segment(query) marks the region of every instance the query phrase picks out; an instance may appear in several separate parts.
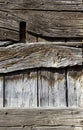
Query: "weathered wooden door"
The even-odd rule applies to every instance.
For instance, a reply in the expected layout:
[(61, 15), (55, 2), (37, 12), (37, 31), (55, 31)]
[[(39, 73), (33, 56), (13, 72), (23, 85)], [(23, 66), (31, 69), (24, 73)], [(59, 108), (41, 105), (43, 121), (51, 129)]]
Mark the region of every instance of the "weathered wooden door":
[(20, 129), (27, 130), (82, 130), (83, 124), (83, 109), (82, 111), (83, 105), (83, 0), (38, 0), (18, 0), (0, 0), (0, 62), (0, 116), (0, 130), (22, 130)]

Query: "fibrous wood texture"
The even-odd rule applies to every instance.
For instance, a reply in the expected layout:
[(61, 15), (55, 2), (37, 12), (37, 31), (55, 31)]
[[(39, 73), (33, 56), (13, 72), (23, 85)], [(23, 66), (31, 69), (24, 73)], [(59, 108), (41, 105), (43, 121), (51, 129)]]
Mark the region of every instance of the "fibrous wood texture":
[(37, 105), (37, 72), (34, 72), (32, 73), (21, 74), (17, 75), (5, 76), (5, 107), (21, 107), (19, 108), (26, 107), (31, 108), (35, 107), (36, 109)]
[(57, 38), (73, 38), (73, 37), (77, 38), (82, 38), (83, 36), (83, 27), (82, 29), (83, 23), (83, 12), (82, 14), (83, 8), (83, 1), (81, 0), (42, 0), (36, 1), (38, 0), (19, 0), (21, 1), (15, 0), (16, 1), (8, 0), (1, 0), (0, 3), (0, 38), (1, 40), (8, 39), (19, 41), (19, 32), (20, 34), (19, 27), (21, 21), (22, 23), (22, 21), (26, 22), (27, 28), (26, 36), (27, 35), (29, 34), (30, 35), (29, 37), (28, 35), (26, 40), (30, 42), (33, 41), (32, 38), (30, 38), (32, 35), (33, 39), (34, 39), (38, 37), (39, 36)]
[[(0, 128), (1, 130), (5, 130), (6, 127), (6, 130), (22, 130), (20, 129), (25, 130), (82, 130), (83, 126), (83, 110), (81, 109), (56, 109), (52, 110), (46, 109), (47, 110), (43, 109), (42, 110), (36, 109), (32, 110), (22, 109), (2, 109), (4, 110), (0, 110)], [(14, 120), (11, 120), (12, 119)]]
[(65, 71), (58, 71), (52, 70), (54, 71), (48, 71), (50, 70), (46, 71), (45, 70), (43, 71), (39, 71), (38, 74), (38, 85), (39, 91), (38, 89), (39, 93), (39, 98), (38, 96), (39, 100), (39, 106), (42, 107), (66, 107), (66, 86), (65, 81), (66, 83), (65, 75)]
[(0, 74), (2, 75), (0, 79), (0, 107), (13, 108), (11, 107), (18, 108), (38, 108), (36, 107), (43, 108), (59, 108), (74, 107), (74, 108), (78, 107), (83, 108), (83, 67), (81, 66), (72, 67), (67, 69), (65, 68), (54, 69), (50, 68), (43, 68), (26, 70), (18, 72), (4, 74)]
[(12, 1), (13, 0), (0, 0), (0, 4), (2, 8), (11, 9), (13, 10), (18, 9), (24, 9), (28, 10), (26, 9), (31, 10), (31, 9), (36, 10), (66, 10), (66, 11), (68, 10), (73, 11), (71, 10), (78, 11), (82, 11), (83, 9), (83, 4), (82, 6), (83, 2), (82, 0), (32, 0), (34, 1), (30, 0), (19, 0), (21, 1), (16, 0)]
[[(63, 46), (59, 45), (56, 44), (58, 43), (35, 43), (27, 44), (29, 43), (23, 44), (25, 43), (18, 43), (20, 44), (16, 44), (5, 47), (1, 47), (0, 50), (0, 73), (5, 73), (20, 70), (28, 69), (32, 68), (45, 67), (52, 67), (57, 68), (71, 66), (77, 65), (81, 65), (83, 60), (82, 59), (82, 49), (80, 48), (72, 47), (64, 46), (64, 44), (63, 42)], [(81, 43), (78, 43), (78, 47), (80, 44)], [(72, 45), (74, 46), (73, 42)], [(71, 46), (71, 44), (69, 45)], [(76, 44), (77, 46), (77, 43)]]

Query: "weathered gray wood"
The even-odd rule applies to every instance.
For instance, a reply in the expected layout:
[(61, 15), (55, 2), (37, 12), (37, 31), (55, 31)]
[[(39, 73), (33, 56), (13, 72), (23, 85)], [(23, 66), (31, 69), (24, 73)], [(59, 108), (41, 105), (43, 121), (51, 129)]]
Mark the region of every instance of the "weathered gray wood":
[(25, 128), (21, 127), (0, 127), (0, 130), (31, 130), (31, 128), (29, 127), (23, 127)]
[[(34, 128), (33, 126), (32, 130), (74, 130), (74, 127), (64, 126), (51, 127), (46, 127), (48, 126), (44, 127), (43, 126), (41, 127), (36, 127)], [(82, 128), (82, 127), (81, 126), (81, 128)], [(79, 129), (78, 128), (78, 130), (79, 130)]]
[(81, 68), (77, 68), (73, 70), (71, 69), (69, 69), (67, 75), (67, 79), (68, 93), (68, 106), (71, 107), (82, 107), (83, 109), (83, 67)]
[(56, 126), (54, 127), (59, 126), (70, 126), (81, 127), (79, 128), (83, 127), (83, 110), (81, 109), (49, 109), (51, 110), (45, 109), (46, 110), (40, 109), (12, 109), (6, 110), (8, 109), (2, 109), (4, 110), (0, 110), (0, 127), (5, 127), (10, 126), (10, 127), (31, 126), (41, 127), (42, 126), (47, 126), (49, 127)]
[(5, 47), (1, 47), (0, 50), (0, 73), (4, 73), (18, 70), (22, 70), (31, 68), (40, 67), (51, 67), (56, 68), (70, 66), (78, 65), (82, 64), (82, 49), (80, 48), (71, 47), (61, 46), (57, 46), (53, 43), (46, 44), (34, 43), (30, 44), (26, 43), (27, 44), (20, 43), (18, 44), (16, 44)]
[(0, 40), (7, 40), (8, 39), (13, 40), (17, 40), (15, 41), (19, 40), (19, 22), (22, 20), (13, 14), (15, 13), (11, 13), (8, 11), (0, 11)]
[(48, 107), (49, 105), (49, 83), (48, 79), (49, 79), (50, 72), (48, 72), (42, 71), (44, 72), (40, 71), (38, 74), (38, 84), (39, 94), (39, 98), (38, 96), (39, 100), (38, 98), (39, 102), (39, 106), (42, 107)]
[(11, 41), (6, 41), (8, 40), (4, 41), (0, 41), (0, 47), (6, 46), (5, 47), (9, 45), (12, 45), (14, 43)]
[[(0, 30), (0, 40), (10, 40), (13, 41), (11, 40), (18, 41), (19, 41), (19, 31), (15, 31), (8, 28), (6, 29), (7, 24), (6, 23), (5, 27), (1, 27)], [(2, 26), (2, 25), (1, 24), (1, 26)]]
[(37, 107), (37, 74), (36, 72), (32, 73), (32, 71), (30, 74), (26, 73), (28, 74), (23, 74), (12, 76), (14, 75), (8, 76), (6, 76), (5, 79), (5, 102), (6, 100), (5, 104), (5, 107), (22, 107), (20, 108), (24, 107), (27, 108), (25, 107), (30, 108)]
[(0, 127), (1, 130), (83, 130), (83, 128), (81, 127), (76, 127), (70, 126), (72, 127), (67, 126), (63, 126), (51, 127), (48, 126), (48, 127), (43, 126), (39, 127), (30, 127), (32, 128), (25, 126), (27, 127), (22, 128), (24, 127)]
[(55, 127), (36, 127), (31, 129), (34, 130), (83, 130), (83, 127), (78, 127), (70, 126), (72, 127), (66, 126), (59, 126)]
[(19, 10), (13, 10), (9, 11), (0, 11), (0, 27), (2, 31), (0, 31), (0, 39), (4, 40), (5, 39), (19, 40), (19, 24), (21, 21), (25, 21), (27, 24), (27, 31), (32, 34), (46, 37), (57, 38), (61, 38), (61, 37), (65, 38), (77, 37), (82, 38), (83, 36), (83, 27), (82, 29), (83, 23), (83, 13), (81, 12), (57, 12), (51, 11), (53, 12), (45, 11), (37, 11)]
[(16, 10), (12, 12), (16, 15), (16, 16), (21, 18), (28, 22), (27, 31), (28, 29), (28, 31), (41, 36), (51, 37), (55, 38), (56, 37), (83, 37), (83, 31), (82, 27), (83, 21), (82, 23), (83, 19), (83, 13), (81, 12), (57, 12), (41, 11), (34, 11), (20, 10)]
[(7, 8), (8, 9), (15, 9), (13, 10), (18, 9), (26, 9), (41, 10), (68, 10), (72, 11), (70, 10), (82, 11), (83, 9), (82, 0), (45, 0), (41, 1), (43, 0), (37, 0), (39, 1), (35, 0), (31, 1), (33, 0), (19, 0), (21, 1), (13, 0), (15, 1), (7, 0), (0, 0), (0, 4), (2, 8), (3, 9)]
[(38, 79), (39, 95), (39, 106), (42, 107), (66, 107), (66, 93), (65, 78), (65, 71), (60, 72), (56, 72), (54, 69), (54, 71), (50, 70), (51, 71), (42, 70), (44, 71), (40, 71), (38, 74)]
[(0, 76), (0, 108), (4, 107), (3, 106), (3, 77)]

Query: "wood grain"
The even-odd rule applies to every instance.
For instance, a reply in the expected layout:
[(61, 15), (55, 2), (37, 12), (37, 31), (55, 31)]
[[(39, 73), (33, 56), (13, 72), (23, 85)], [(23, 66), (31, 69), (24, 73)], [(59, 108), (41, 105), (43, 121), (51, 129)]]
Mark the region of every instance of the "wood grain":
[(37, 105), (37, 73), (35, 72), (29, 72), (25, 74), (14, 75), (8, 76), (5, 77), (5, 107), (12, 107), (16, 108), (14, 107), (20, 108), (18, 107), (22, 108), (24, 107), (24, 108), (28, 107), (26, 108), (33, 108), (35, 107), (36, 109)]
[(31, 1), (33, 0), (19, 0), (21, 1), (13, 0), (15, 1), (9, 0), (0, 0), (0, 4), (2, 8), (3, 9), (7, 8), (8, 9), (14, 9), (12, 10), (19, 9), (24, 9), (28, 10), (26, 9), (31, 10), (31, 9), (34, 10), (59, 10), (57, 11), (61, 10), (65, 10), (72, 11), (70, 10), (77, 11), (82, 11), (83, 9), (83, 5), (81, 4), (83, 4), (82, 0), (66, 0), (68, 1), (64, 0), (45, 0), (41, 1), (43, 0), (37, 0), (39, 1), (35, 0)]
[(7, 39), (12, 40), (20, 41), (19, 40), (19, 22), (21, 21), (20, 17), (19, 20), (15, 15), (10, 13), (10, 11), (0, 11), (0, 40), (9, 40)]
[(81, 12), (66, 12), (42, 11), (37, 11), (19, 10), (11, 10), (9, 11), (0, 11), (0, 29), (1, 27), (0, 35), (0, 39), (3, 40), (11, 39), (12, 40), (19, 41), (19, 26), (21, 21), (25, 21), (26, 23), (27, 30), (27, 34), (31, 34), (37, 37), (38, 36), (48, 37), (53, 38), (82, 38), (83, 36), (83, 13)]
[[(59, 126), (55, 127), (33, 127), (32, 130), (74, 130), (74, 127), (64, 126)], [(79, 129), (78, 128), (78, 130), (79, 130)]]
[(67, 78), (68, 93), (68, 106), (71, 107), (81, 107), (82, 109), (83, 105), (83, 67), (79, 67), (81, 68), (72, 69), (68, 69)]
[(13, 13), (18, 17), (19, 17), (28, 23), (27, 30), (27, 31), (32, 33), (36, 35), (47, 37), (51, 37), (53, 38), (58, 37), (58, 38), (62, 37), (66, 38), (71, 37), (81, 37), (82, 39), (83, 35), (83, 30), (82, 26), (83, 22), (82, 23), (83, 19), (83, 13), (81, 12), (57, 12), (51, 11), (53, 12), (49, 11), (36, 11), (20, 10), (15, 10), (11, 12)]
[(69, 66), (80, 65), (82, 64), (82, 49), (80, 48), (70, 47), (62, 46), (58, 46), (53, 43), (47, 43), (49, 44), (41, 43), (34, 43), (30, 44), (26, 43), (27, 44), (20, 43), (18, 44), (16, 44), (5, 47), (1, 47), (0, 50), (0, 73), (5, 73), (14, 71), (27, 69), (41, 67), (50, 67), (57, 68)]
[(0, 76), (0, 108), (4, 107), (3, 106), (3, 76)]
[(43, 108), (48, 107), (52, 107), (50, 108), (55, 107), (66, 107), (66, 88), (65, 81), (66, 83), (65, 78), (65, 71), (61, 71), (61, 69), (59, 73), (59, 70), (57, 73), (54, 69), (53, 71), (51, 70), (48, 71), (44, 70), (39, 72), (38, 73), (38, 79), (39, 95), (39, 106), (41, 107), (45, 107)]
[(1, 130), (33, 130), (29, 127), (24, 128), (22, 127), (0, 127)]
[(52, 127), (61, 126), (68, 126), (81, 127), (79, 128), (83, 127), (83, 110), (81, 109), (4, 109), (2, 110), (1, 108), (0, 113), (0, 127), (9, 127), (7, 126), (13, 127), (17, 127), (30, 126), (34, 127), (34, 126), (38, 127), (45, 126), (43, 127), (47, 126), (50, 127), (54, 126)]
[(27, 127), (22, 128), (24, 127), (1, 127), (0, 129), (3, 130), (83, 130), (83, 127), (76, 127), (70, 126), (72, 127), (67, 126), (63, 126), (51, 127), (48, 126), (48, 127), (43, 126), (39, 127), (29, 127), (25, 126)]

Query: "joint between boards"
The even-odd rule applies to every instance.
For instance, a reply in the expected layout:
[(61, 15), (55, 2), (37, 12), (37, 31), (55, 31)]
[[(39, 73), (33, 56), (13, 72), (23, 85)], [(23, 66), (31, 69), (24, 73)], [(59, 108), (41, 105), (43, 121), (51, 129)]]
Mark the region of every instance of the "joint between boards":
[(67, 79), (67, 69), (66, 67), (65, 74), (65, 88), (66, 100), (66, 105), (68, 108), (69, 103), (68, 105), (68, 92)]
[(38, 79), (39, 79), (38, 76), (38, 69), (37, 71), (37, 107), (39, 107), (39, 90)]
[(3, 107), (5, 107), (5, 76), (3, 76)]

